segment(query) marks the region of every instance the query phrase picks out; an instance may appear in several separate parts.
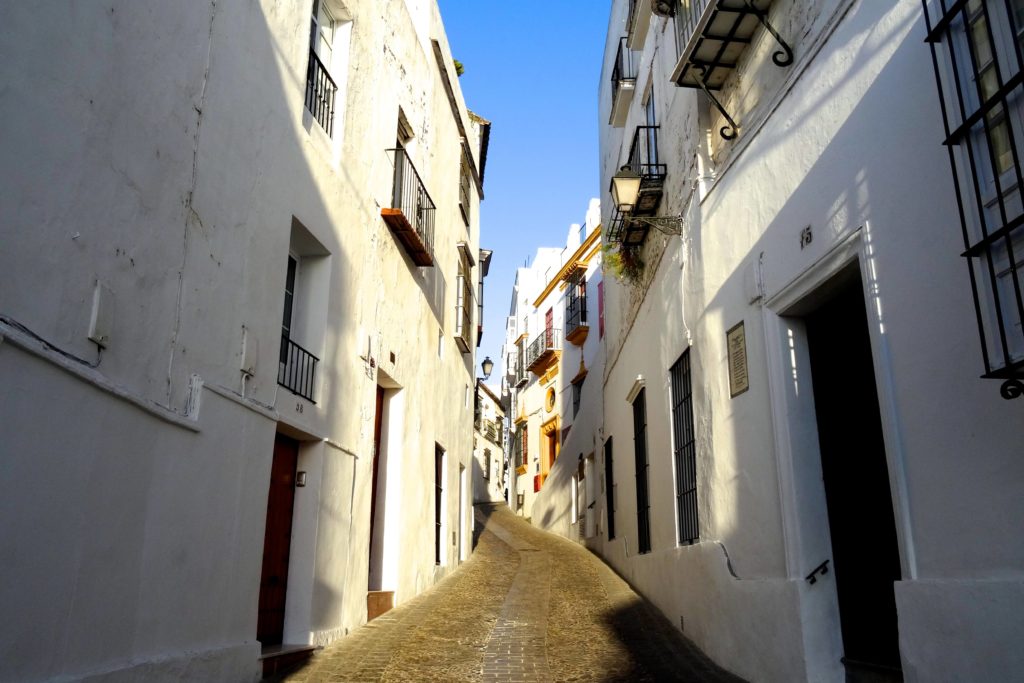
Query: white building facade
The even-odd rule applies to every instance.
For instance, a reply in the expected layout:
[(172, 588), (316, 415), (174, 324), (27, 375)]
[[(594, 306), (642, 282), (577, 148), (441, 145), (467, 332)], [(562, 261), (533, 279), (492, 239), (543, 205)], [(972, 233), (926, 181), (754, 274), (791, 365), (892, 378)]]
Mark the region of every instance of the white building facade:
[(229, 1), (184, 5), (134, 0), (70, 8), (60, 3), (7, 4), (0, 10), (1, 96), (5, 132), (0, 143), (0, 244), (0, 441), (3, 451), (0, 544), (5, 560), (0, 680), (255, 680), (273, 647), (323, 645), (434, 584), (469, 554), (480, 208), (489, 126), (465, 107), (436, 2), (310, 0), (292, 4)]
[(481, 380), (478, 380), (476, 398), (473, 476), (473, 503), (494, 503), (503, 502), (507, 499), (506, 487), (507, 483), (504, 452), (505, 416), (500, 397)]
[[(586, 533), (587, 486), (594, 490), (597, 479), (591, 476), (592, 485), (584, 481), (587, 473), (592, 471), (594, 443), (599, 442), (600, 416), (600, 385), (586, 378), (600, 376), (603, 361), (601, 304), (603, 300), (600, 201), (592, 199), (583, 222), (570, 226), (564, 247), (539, 249), (533, 263), (517, 272), (503, 354), (510, 432), (507, 451), (511, 474), (510, 506), (538, 526), (578, 539)], [(591, 518), (591, 535), (596, 522)]]
[[(615, 175), (640, 190), (610, 195), (604, 211), (607, 280), (603, 443), (597, 460), (603, 479), (595, 504), (603, 525), (591, 545), (717, 662), (751, 681), (910, 680), (1010, 681), (1024, 664), (1018, 644), (1024, 637), (1024, 538), (1015, 530), (1024, 514), (1019, 378), (1021, 331), (1017, 245), (1021, 140), (1019, 27), (1018, 2), (969, 2), (925, 20), (921, 2), (812, 1), (655, 3), (613, 1), (600, 92), (602, 185), (610, 189)], [(955, 109), (955, 82), (942, 49), (963, 44), (969, 26), (980, 73), (959, 83), (982, 83), (974, 108)], [(975, 189), (986, 212), (1003, 214), (965, 253)], [(941, 143), (958, 144), (956, 121), (944, 130), (935, 69), (946, 84), (947, 106), (967, 129), (951, 157)], [(924, 39), (939, 43), (937, 66)], [(983, 35), (1005, 53), (977, 46)]]

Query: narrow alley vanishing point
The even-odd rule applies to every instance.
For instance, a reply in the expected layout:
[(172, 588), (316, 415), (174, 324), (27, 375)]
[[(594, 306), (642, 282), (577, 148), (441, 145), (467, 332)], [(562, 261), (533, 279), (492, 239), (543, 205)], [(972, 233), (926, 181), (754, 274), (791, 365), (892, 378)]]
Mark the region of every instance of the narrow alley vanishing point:
[(579, 545), (537, 529), (502, 505), (476, 507), (476, 550), (469, 561), (433, 589), (397, 607), (314, 656), (303, 668), (275, 680), (302, 683), (321, 681), (580, 681), (692, 681), (706, 683), (742, 681), (716, 666), (600, 560)]

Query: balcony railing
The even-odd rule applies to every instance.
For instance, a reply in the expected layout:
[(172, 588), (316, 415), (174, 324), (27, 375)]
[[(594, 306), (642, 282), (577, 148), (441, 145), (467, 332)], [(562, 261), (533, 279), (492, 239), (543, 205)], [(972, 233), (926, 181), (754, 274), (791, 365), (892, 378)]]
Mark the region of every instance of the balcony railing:
[(585, 338), (588, 330), (587, 315), (587, 305), (585, 291), (581, 296), (571, 301), (567, 306), (565, 328), (566, 326), (566, 339), (573, 343), (580, 345)]
[(520, 345), (519, 349), (516, 354), (516, 360), (514, 382), (514, 386), (518, 388), (526, 383), (528, 379), (528, 371), (526, 367), (526, 354), (527, 350)]
[(651, 0), (630, 0), (629, 4), (628, 31), (628, 46), (634, 50), (642, 50), (650, 24), (651, 16)]
[(637, 202), (632, 211), (632, 215), (645, 216), (655, 214), (659, 205), (667, 172), (667, 165), (659, 162), (659, 151), (658, 142), (659, 126), (637, 126), (631, 143), (628, 166), (642, 178)]
[(328, 73), (325, 67), (315, 51), (310, 49), (307, 71), (305, 106), (330, 137), (333, 132), (334, 109), (337, 86)]
[(315, 403), (313, 396), (315, 373), (319, 359), (311, 353), (290, 339), (286, 335), (282, 335), (282, 346), (281, 359), (279, 363), (278, 384), (288, 389), (299, 396)]
[(543, 374), (556, 352), (561, 349), (561, 329), (548, 328), (536, 337), (527, 348), (526, 355), (526, 368), (538, 375)]
[(415, 264), (419, 266), (433, 266), (432, 247), (433, 243), (435, 207), (405, 149), (399, 147), (388, 151), (393, 152), (395, 161), (392, 206), (381, 210), (381, 214), (385, 221), (403, 244)]
[(622, 37), (619, 42), (611, 77), (612, 109), (609, 123), (616, 128), (624, 125), (635, 89), (637, 76), (637, 67), (632, 56), (632, 52), (627, 45), (627, 37)]
[(793, 64), (793, 51), (768, 20), (768, 11), (772, 0), (691, 0), (677, 6), (675, 20), (680, 57), (671, 78), (678, 86), (702, 89), (724, 118), (727, 124), (720, 129), (721, 137), (731, 139), (737, 135), (738, 125), (711, 91), (720, 90), (732, 71), (736, 69), (742, 54), (750, 43), (759, 25), (769, 32), (780, 46), (771, 58), (779, 68)]

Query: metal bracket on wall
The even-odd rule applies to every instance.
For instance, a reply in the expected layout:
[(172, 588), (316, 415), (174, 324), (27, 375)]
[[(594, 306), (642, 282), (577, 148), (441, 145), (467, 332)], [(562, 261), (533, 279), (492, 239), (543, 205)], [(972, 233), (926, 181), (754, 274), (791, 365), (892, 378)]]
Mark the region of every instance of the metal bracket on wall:
[(1002, 385), (1000, 391), (1002, 397), (1007, 400), (1011, 400), (1020, 397), (1024, 394), (1024, 382), (1018, 379), (1007, 379)]
[(817, 582), (819, 576), (823, 576), (829, 572), (828, 565), (830, 560), (827, 559), (819, 565), (804, 578), (812, 585)]
[(768, 20), (766, 11), (760, 10), (753, 4), (752, 0), (743, 0), (751, 12), (775, 39), (782, 49), (774, 52), (772, 58), (774, 63), (780, 67), (786, 67), (791, 65), (794, 61), (794, 57), (792, 49), (775, 29)]

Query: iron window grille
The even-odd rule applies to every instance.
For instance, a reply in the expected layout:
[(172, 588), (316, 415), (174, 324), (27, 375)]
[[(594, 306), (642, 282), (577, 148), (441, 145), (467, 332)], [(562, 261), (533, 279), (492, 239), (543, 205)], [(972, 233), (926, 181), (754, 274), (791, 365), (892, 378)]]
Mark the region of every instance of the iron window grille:
[(333, 136), (333, 127), (335, 100), (337, 87), (315, 50), (311, 48), (309, 54), (306, 83), (305, 106), (329, 136)]
[(609, 541), (615, 539), (615, 519), (614, 496), (613, 490), (614, 486), (613, 447), (613, 437), (609, 437), (604, 444), (605, 489), (607, 517), (607, 533)]
[(687, 349), (670, 369), (673, 436), (673, 446), (675, 465), (677, 517), (678, 525), (678, 543), (683, 544), (691, 544), (699, 539), (696, 466), (696, 448), (692, 396), (692, 381), (690, 363), (690, 349)]
[(581, 401), (583, 382), (586, 381), (582, 379), (572, 385), (572, 397), (573, 417), (575, 418), (579, 411)]
[(578, 327), (587, 325), (587, 305), (585, 271), (582, 267), (569, 276), (566, 297), (566, 310), (565, 319), (566, 337), (569, 338)]
[(528, 464), (528, 427), (524, 424), (521, 431), (521, 460), (520, 465), (525, 468)]
[(938, 91), (964, 244), (983, 358), (984, 377), (1002, 380), (1001, 395), (1008, 400), (1024, 395), (1024, 299), (1021, 278), (1024, 267), (1024, 203), (1020, 192), (1024, 185), (1021, 162), (1024, 123), (1024, 0), (922, 0)]
[(473, 347), (472, 332), (472, 319), (475, 306), (474, 294), (470, 266), (465, 256), (460, 253), (459, 272), (456, 283), (456, 329), (455, 334), (456, 342), (463, 354), (469, 353)]
[(462, 217), (467, 228), (470, 224), (470, 216), (471, 206), (470, 202), (471, 194), (471, 175), (467, 152), (463, 149), (460, 166), (459, 201), (459, 206)]
[(638, 543), (638, 553), (649, 553), (651, 549), (650, 526), (650, 507), (648, 491), (648, 459), (646, 441), (646, 418), (645, 389), (641, 389), (632, 403), (633, 412), (636, 489), (636, 500)]
[(442, 506), (444, 487), (444, 451), (439, 446), (435, 446), (435, 493), (434, 497), (435, 507), (435, 564), (440, 566), (442, 558), (442, 533), (443, 513)]

